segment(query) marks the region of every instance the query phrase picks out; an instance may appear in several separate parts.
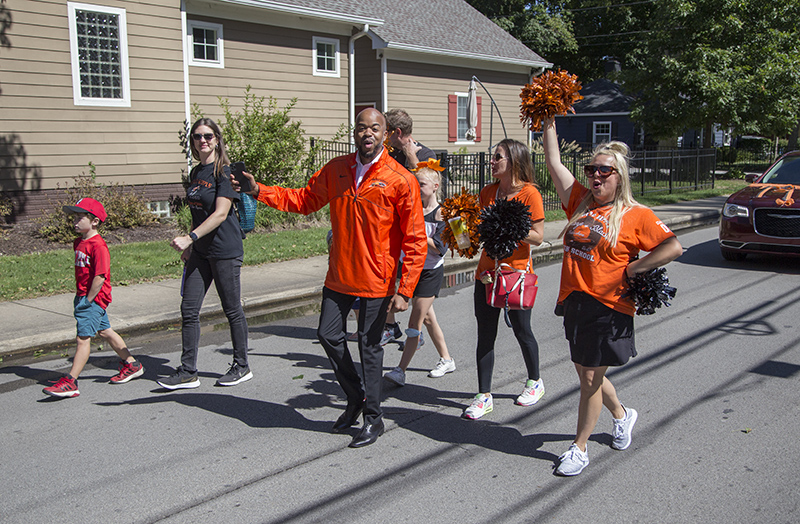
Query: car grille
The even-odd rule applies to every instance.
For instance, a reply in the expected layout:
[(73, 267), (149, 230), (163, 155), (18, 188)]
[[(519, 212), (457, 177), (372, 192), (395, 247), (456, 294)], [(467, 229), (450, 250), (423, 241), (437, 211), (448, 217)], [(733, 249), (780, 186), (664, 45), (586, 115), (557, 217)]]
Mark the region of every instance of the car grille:
[(754, 224), (755, 230), (758, 234), (766, 236), (785, 238), (800, 238), (800, 209), (786, 208), (759, 208), (754, 211)]

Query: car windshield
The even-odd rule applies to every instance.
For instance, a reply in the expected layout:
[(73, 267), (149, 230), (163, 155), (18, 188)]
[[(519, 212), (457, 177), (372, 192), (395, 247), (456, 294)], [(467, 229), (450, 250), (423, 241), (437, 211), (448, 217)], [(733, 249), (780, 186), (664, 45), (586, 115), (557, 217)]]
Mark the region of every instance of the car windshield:
[(800, 156), (790, 156), (781, 160), (772, 167), (764, 176), (761, 180), (760, 183), (785, 184), (791, 184), (800, 185)]

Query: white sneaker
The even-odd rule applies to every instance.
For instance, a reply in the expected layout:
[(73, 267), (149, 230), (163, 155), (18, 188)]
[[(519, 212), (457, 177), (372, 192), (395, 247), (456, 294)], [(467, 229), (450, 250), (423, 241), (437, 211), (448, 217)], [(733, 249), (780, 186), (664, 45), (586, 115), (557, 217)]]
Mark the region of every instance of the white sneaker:
[(583, 469), (589, 464), (588, 451), (588, 445), (586, 451), (581, 451), (577, 445), (574, 442), (565, 453), (560, 456), (560, 463), (555, 473), (558, 475), (567, 476), (574, 476), (580, 474)]
[(475, 420), (492, 411), (493, 409), (493, 405), (492, 396), (478, 393), (475, 397), (473, 401), (469, 407), (465, 409), (463, 416), (468, 419)]
[(528, 379), (521, 395), (518, 396), (515, 403), (522, 406), (531, 406), (537, 403), (541, 399), (545, 392), (545, 389), (541, 378), (537, 380)]
[(443, 376), (448, 373), (455, 371), (456, 367), (454, 359), (447, 360), (443, 358), (440, 358), (435, 367), (429, 372), (428, 376), (432, 378), (438, 378)]
[(632, 438), (632, 429), (638, 418), (638, 413), (635, 409), (622, 407), (627, 411), (624, 419), (613, 419), (614, 426), (612, 435), (613, 439), (611, 446), (613, 449), (620, 450), (625, 450), (630, 446)]
[(384, 378), (398, 386), (405, 386), (405, 372), (399, 367), (395, 367), (384, 375)]

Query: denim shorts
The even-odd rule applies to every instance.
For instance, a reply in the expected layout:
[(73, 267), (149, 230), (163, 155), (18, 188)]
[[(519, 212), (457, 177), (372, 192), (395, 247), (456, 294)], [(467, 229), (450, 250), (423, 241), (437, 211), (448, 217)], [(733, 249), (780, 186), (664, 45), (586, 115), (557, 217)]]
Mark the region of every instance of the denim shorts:
[(76, 296), (74, 300), (74, 316), (76, 320), (77, 334), (78, 337), (91, 337), (95, 335), (99, 332), (110, 328), (110, 323), (105, 309), (95, 302), (90, 303), (86, 300), (86, 296)]

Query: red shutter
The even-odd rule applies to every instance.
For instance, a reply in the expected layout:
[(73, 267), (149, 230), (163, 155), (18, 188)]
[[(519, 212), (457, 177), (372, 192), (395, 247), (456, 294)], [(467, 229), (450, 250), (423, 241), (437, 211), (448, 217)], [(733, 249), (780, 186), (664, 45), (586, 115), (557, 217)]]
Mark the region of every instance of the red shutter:
[(457, 118), (458, 114), (457, 105), (457, 95), (451, 94), (448, 97), (448, 142), (457, 142)]
[(478, 115), (477, 121), (476, 136), (475, 141), (480, 143), (482, 132), (481, 134), (482, 118), (482, 98), (479, 96), (477, 96), (477, 117)]

